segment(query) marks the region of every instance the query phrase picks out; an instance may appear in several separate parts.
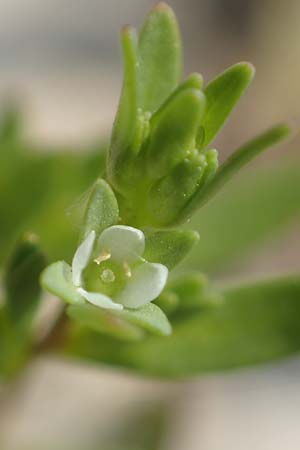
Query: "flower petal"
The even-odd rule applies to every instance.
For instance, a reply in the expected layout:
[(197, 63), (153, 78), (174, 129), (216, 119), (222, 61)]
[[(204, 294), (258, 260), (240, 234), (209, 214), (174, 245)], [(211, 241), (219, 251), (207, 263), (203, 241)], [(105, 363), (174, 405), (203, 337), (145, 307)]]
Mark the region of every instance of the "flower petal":
[(116, 301), (129, 308), (138, 308), (150, 302), (159, 296), (165, 286), (168, 275), (168, 271), (167, 267), (161, 264), (149, 263), (146, 262), (137, 267), (133, 272), (131, 279), (128, 282), (126, 286), (118, 296), (117, 295)]
[(122, 262), (126, 261), (129, 263), (139, 260), (142, 255), (143, 255), (145, 247), (145, 238), (143, 233), (141, 230), (127, 226), (118, 225), (107, 228), (100, 236), (98, 242), (98, 247), (100, 251), (103, 250), (109, 251), (112, 259)]
[(72, 278), (74, 286), (81, 286), (81, 280), (82, 272), (87, 265), (89, 261), (93, 248), (96, 236), (95, 231), (91, 231), (86, 238), (80, 245), (77, 249), (74, 255), (72, 263)]
[(49, 266), (42, 272), (41, 277), (41, 284), (44, 289), (64, 300), (66, 303), (75, 304), (82, 304), (86, 303), (75, 287), (72, 280), (72, 275), (71, 268), (65, 261), (59, 261), (54, 263)]
[(122, 310), (124, 308), (121, 304), (113, 302), (109, 297), (101, 293), (89, 292), (81, 288), (76, 289), (82, 297), (84, 297), (87, 301), (95, 306), (106, 309)]

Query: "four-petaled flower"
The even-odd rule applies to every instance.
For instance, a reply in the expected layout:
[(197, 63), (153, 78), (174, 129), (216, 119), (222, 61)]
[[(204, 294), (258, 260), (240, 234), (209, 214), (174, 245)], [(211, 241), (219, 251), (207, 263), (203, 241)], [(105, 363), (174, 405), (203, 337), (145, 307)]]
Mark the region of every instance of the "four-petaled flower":
[(120, 310), (124, 307), (131, 308), (138, 308), (150, 302), (159, 296), (165, 286), (168, 275), (168, 268), (161, 264), (148, 262), (142, 258), (145, 248), (145, 238), (143, 232), (132, 227), (119, 225), (106, 228), (97, 240), (95, 231), (91, 231), (77, 249), (72, 262), (72, 282), (78, 293), (88, 302), (96, 306), (103, 308)]

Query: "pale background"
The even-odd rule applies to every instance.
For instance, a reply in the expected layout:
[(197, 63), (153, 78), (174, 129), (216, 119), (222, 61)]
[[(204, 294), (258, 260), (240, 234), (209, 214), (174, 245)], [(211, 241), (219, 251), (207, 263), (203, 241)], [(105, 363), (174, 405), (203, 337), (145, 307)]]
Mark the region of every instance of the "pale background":
[[(245, 370), (224, 375), (206, 377), (190, 383), (161, 383), (120, 374), (53, 360), (42, 360), (36, 363), (12, 396), (2, 397), (0, 408), (0, 450), (53, 449), (57, 450), (86, 449), (96, 436), (103, 436), (133, 408), (166, 397), (173, 405), (168, 434), (162, 448), (168, 450), (298, 450), (300, 446), (300, 364), (296, 359), (264, 368)], [(129, 22), (138, 26), (153, 1), (138, 0), (0, 0), (0, 99), (12, 95), (18, 95), (28, 116), (28, 134), (38, 142), (81, 142), (91, 137), (109, 133), (120, 91), (121, 71), (118, 32), (121, 25)], [(298, 124), (300, 116), (300, 44), (300, 4), (298, 0), (254, 0), (247, 2), (236, 0), (176, 0), (169, 2), (176, 10), (182, 29), (186, 53), (186, 71), (200, 71), (207, 79), (238, 60), (251, 60), (257, 68), (257, 79), (218, 139), (218, 146), (223, 156), (243, 140), (273, 123), (288, 118)], [(250, 273), (256, 274), (293, 271), (299, 269), (299, 226), (295, 227), (271, 247), (262, 248), (260, 254), (238, 269), (241, 274)], [(294, 152), (298, 151), (299, 138), (293, 142)], [(275, 151), (274, 157), (285, 157), (282, 152)]]

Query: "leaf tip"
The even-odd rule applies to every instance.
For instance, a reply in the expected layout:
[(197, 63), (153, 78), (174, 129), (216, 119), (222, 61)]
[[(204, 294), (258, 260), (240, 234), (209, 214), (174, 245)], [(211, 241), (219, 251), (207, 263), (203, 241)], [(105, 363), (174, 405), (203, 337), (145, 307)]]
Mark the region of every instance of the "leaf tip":
[(241, 72), (239, 73), (243, 74), (246, 79), (250, 82), (252, 81), (255, 75), (256, 71), (255, 67), (251, 62), (243, 61), (238, 63), (234, 66)]
[(173, 15), (174, 13), (172, 9), (169, 4), (163, 1), (160, 1), (154, 5), (152, 9), (152, 11), (163, 12), (167, 12), (172, 14)]

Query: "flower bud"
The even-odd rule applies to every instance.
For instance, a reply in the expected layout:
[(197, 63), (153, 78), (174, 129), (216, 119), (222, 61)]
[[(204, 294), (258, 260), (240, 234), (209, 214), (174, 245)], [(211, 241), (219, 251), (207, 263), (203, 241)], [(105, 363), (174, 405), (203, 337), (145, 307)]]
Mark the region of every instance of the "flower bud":
[(171, 173), (171, 174), (163, 178), (156, 183), (149, 192), (147, 204), (148, 210), (148, 216), (153, 226), (167, 226), (176, 223), (178, 217), (190, 200), (199, 189), (202, 189), (214, 174), (217, 168), (217, 154), (216, 150), (210, 150), (206, 152), (199, 153), (196, 149), (189, 153), (189, 158), (184, 159), (184, 161), (176, 166)]

